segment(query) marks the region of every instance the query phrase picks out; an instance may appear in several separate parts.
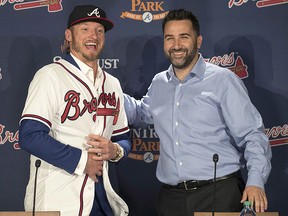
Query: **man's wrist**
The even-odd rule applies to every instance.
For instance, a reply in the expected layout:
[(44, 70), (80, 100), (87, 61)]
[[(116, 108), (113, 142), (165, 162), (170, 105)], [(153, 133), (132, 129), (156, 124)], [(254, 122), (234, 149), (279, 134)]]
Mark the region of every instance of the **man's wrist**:
[(115, 162), (119, 161), (124, 155), (124, 151), (122, 147), (117, 143), (113, 143), (115, 147), (115, 157), (110, 160), (110, 161)]

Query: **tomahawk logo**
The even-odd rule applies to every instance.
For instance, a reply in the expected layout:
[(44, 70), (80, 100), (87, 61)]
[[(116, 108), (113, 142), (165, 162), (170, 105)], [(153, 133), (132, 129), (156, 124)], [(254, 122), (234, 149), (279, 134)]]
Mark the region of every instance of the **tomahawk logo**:
[(17, 3), (14, 5), (14, 9), (16, 10), (20, 10), (36, 8), (41, 7), (47, 7), (49, 13), (50, 12), (57, 12), (62, 11), (63, 7), (62, 6), (62, 0), (35, 0), (37, 1), (33, 1), (27, 2)]
[(87, 14), (88, 16), (92, 16), (93, 14), (97, 17), (99, 18), (100, 16), (100, 14), (97, 7), (96, 10), (95, 8), (93, 12), (92, 10), (92, 12)]
[[(283, 4), (287, 4), (288, 2), (287, 0), (261, 0), (256, 2), (256, 6), (259, 8), (267, 7)], [(248, 2), (248, 0), (230, 0), (228, 3), (228, 7), (231, 8), (234, 6), (240, 6)]]

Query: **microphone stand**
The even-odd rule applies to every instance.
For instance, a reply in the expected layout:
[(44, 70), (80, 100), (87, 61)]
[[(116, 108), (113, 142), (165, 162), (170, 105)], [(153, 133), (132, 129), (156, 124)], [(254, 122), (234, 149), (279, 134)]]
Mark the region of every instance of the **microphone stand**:
[(37, 178), (38, 168), (39, 168), (41, 164), (41, 160), (37, 159), (35, 162), (36, 171), (35, 174), (34, 189), (33, 203), (33, 207), (32, 216), (35, 216), (35, 208), (36, 198), (36, 194)]
[(214, 154), (213, 156), (214, 166), (214, 171), (213, 186), (213, 203), (212, 216), (214, 216), (215, 210), (215, 203), (216, 187), (216, 165), (219, 159), (219, 158), (218, 154)]

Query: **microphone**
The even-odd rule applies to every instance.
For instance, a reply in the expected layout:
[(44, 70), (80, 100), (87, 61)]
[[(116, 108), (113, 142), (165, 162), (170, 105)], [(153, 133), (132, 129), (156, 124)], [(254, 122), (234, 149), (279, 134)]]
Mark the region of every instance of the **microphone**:
[(214, 171), (213, 186), (213, 203), (212, 216), (214, 216), (215, 210), (215, 203), (216, 187), (216, 165), (219, 159), (219, 155), (218, 154), (214, 154), (213, 157), (214, 167)]
[(36, 171), (35, 174), (34, 190), (33, 204), (33, 208), (32, 215), (35, 216), (35, 208), (36, 198), (36, 194), (37, 178), (38, 168), (39, 168), (41, 164), (41, 160), (39, 159), (38, 158), (35, 162)]

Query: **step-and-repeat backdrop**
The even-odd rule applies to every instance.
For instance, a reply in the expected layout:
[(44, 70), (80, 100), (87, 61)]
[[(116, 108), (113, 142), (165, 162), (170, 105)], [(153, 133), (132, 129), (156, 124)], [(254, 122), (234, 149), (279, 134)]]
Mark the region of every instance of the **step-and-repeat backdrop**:
[[(106, 10), (108, 16), (114, 21), (115, 27), (107, 33), (105, 50), (101, 56), (100, 63), (101, 67), (119, 79), (125, 92), (137, 98), (145, 94), (152, 78), (156, 73), (167, 68), (169, 64), (168, 60), (164, 57), (163, 50), (161, 22), (168, 10), (179, 8), (191, 10), (197, 15), (200, 21), (203, 38), (203, 44), (200, 51), (207, 61), (228, 68), (242, 78), (248, 89), (252, 101), (263, 116), (266, 129), (266, 133), (270, 140), (273, 152), (272, 167), (272, 172), (266, 186), (266, 191), (269, 201), (269, 211), (279, 211), (281, 216), (288, 215), (287, 199), (288, 195), (288, 78), (287, 60), (288, 40), (288, 2), (281, 0), (224, 0), (220, 1), (202, 0), (159, 0), (36, 0), (0, 0), (0, 169), (1, 173), (0, 182), (0, 211), (23, 211), (23, 200), (29, 173), (29, 154), (20, 149), (18, 143), (18, 123), (26, 98), (28, 86), (34, 74), (39, 68), (64, 56), (61, 51), (68, 15), (76, 4), (95, 4)], [(153, 127), (145, 129), (131, 128), (132, 150), (126, 162), (110, 170), (112, 182), (115, 188), (128, 204), (132, 216), (155, 216), (155, 202), (160, 185), (155, 176), (155, 171), (159, 153), (159, 141)]]

